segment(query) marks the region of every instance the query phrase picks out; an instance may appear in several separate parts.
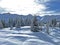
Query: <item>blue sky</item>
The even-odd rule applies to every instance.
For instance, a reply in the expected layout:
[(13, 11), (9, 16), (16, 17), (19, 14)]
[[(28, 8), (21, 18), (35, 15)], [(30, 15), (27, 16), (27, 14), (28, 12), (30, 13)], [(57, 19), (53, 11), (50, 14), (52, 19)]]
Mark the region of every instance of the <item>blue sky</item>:
[(47, 1), (46, 6), (50, 8), (46, 8), (48, 9), (46, 10), (58, 12), (60, 11), (60, 0), (53, 0), (48, 2)]
[(34, 15), (35, 14), (43, 16), (44, 15), (53, 15), (51, 14), (55, 15), (59, 15), (60, 13), (60, 0), (0, 0), (0, 13), (10, 12), (10, 13), (23, 14), (23, 15), (32, 14)]

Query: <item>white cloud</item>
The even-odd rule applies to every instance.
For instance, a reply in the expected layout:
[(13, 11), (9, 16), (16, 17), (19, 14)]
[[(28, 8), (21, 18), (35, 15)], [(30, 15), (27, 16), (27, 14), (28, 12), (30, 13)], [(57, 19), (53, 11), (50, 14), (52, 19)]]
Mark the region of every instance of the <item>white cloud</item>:
[(49, 1), (52, 1), (50, 0), (35, 0), (35, 2), (39, 4), (43, 4)]
[(49, 15), (60, 15), (60, 12), (50, 11), (41, 11), (43, 12), (39, 12), (36, 14), (42, 16)]
[(24, 14), (24, 15), (29, 14), (34, 14), (38, 12), (39, 11), (44, 12), (42, 11), (46, 9), (45, 5), (41, 4), (38, 4), (33, 1), (35, 0), (3, 0), (0, 2), (0, 6), (7, 9), (7, 10), (12, 11), (11, 13)]

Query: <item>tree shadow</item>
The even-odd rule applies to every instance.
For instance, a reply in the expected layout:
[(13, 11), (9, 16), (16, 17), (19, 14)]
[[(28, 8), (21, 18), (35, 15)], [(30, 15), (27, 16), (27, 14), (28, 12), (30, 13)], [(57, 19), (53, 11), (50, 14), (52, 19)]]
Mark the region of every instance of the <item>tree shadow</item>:
[(41, 40), (48, 42), (49, 42), (55, 45), (59, 45), (56, 41), (55, 43), (52, 39), (54, 38), (48, 37), (50, 36), (46, 34), (41, 32), (35, 32), (37, 33), (34, 32), (31, 34), (28, 35), (33, 35), (37, 37)]

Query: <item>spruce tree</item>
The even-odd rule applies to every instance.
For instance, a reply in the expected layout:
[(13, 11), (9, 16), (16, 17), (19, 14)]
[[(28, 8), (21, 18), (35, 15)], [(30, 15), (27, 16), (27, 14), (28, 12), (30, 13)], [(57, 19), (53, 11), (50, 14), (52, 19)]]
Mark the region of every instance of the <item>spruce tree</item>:
[(59, 23), (59, 29), (60, 27), (60, 21)]
[(23, 22), (23, 18), (21, 16), (20, 18), (20, 26), (24, 26), (24, 23), (26, 22)]
[(1, 20), (1, 21), (3, 25), (3, 29), (4, 28), (6, 27), (6, 23), (4, 19)]
[(17, 18), (16, 21), (16, 26), (15, 24), (16, 28), (20, 28), (21, 26), (21, 22), (19, 18)]
[(0, 29), (4, 28), (3, 27), (2, 21), (0, 19)]
[(50, 33), (49, 30), (49, 22), (47, 22), (46, 27), (46, 33), (49, 34)]
[(52, 26), (55, 27), (57, 23), (56, 19), (52, 19)]
[(40, 21), (39, 23), (39, 27), (42, 32), (42, 30), (43, 22)]
[(13, 19), (11, 18), (9, 18), (9, 25), (11, 31), (13, 28)]
[(36, 14), (33, 18), (31, 26), (31, 31), (35, 32), (39, 32), (39, 27), (38, 22)]

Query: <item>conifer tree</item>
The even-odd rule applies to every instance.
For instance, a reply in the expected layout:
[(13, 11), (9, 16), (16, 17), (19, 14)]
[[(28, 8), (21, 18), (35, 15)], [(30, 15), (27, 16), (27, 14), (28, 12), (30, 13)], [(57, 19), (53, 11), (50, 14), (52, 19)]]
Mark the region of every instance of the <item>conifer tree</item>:
[(52, 19), (52, 26), (55, 27), (57, 23), (56, 19)]
[(0, 29), (4, 28), (3, 27), (2, 21), (0, 19)]
[(19, 18), (17, 18), (16, 21), (16, 26), (15, 24), (16, 28), (20, 28), (21, 26), (21, 22)]
[(1, 20), (1, 21), (3, 25), (3, 29), (4, 28), (6, 27), (6, 23), (4, 19)]
[(60, 27), (60, 21), (59, 23), (59, 29)]
[(9, 25), (11, 31), (13, 28), (13, 19), (11, 18), (9, 18)]
[(31, 26), (31, 31), (35, 32), (39, 32), (39, 27), (38, 22), (36, 14), (33, 18)]
[(46, 27), (46, 33), (49, 34), (49, 22), (47, 22)]

